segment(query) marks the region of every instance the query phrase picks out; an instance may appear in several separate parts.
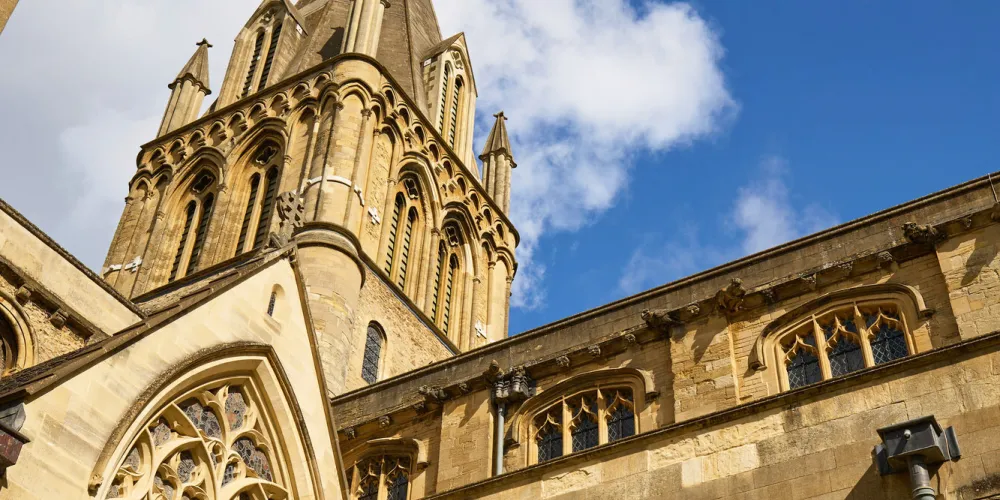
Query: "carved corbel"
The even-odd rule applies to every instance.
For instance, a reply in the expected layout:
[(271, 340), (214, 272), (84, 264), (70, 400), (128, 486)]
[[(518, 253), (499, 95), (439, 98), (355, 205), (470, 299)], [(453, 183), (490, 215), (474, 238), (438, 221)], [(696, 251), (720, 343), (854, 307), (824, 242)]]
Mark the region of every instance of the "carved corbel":
[(622, 336), (625, 342), (628, 349), (630, 349), (638, 346), (638, 340), (635, 334), (629, 333)]
[(462, 394), (466, 394), (470, 393), (472, 389), (469, 383), (465, 382), (463, 382), (457, 385), (459, 390)]
[(701, 308), (696, 304), (691, 304), (686, 307), (685, 310), (689, 316), (694, 317), (698, 317), (701, 313)]
[(52, 313), (49, 319), (50, 322), (55, 328), (60, 329), (64, 327), (68, 319), (67, 314), (62, 309), (58, 309)]
[(683, 323), (675, 317), (672, 312), (666, 309), (654, 309), (652, 310), (646, 310), (641, 313), (641, 318), (646, 324), (648, 328), (660, 331), (664, 333), (668, 333), (672, 327), (681, 325)]
[(811, 291), (815, 291), (817, 287), (817, 278), (816, 274), (805, 274), (800, 276), (800, 278), (805, 285), (807, 289)]
[(347, 427), (344, 431), (345, 436), (348, 440), (352, 440), (356, 439), (357, 435), (357, 432), (355, 427)]
[(768, 305), (774, 305), (778, 301), (776, 292), (774, 288), (767, 288), (761, 292), (765, 302)]
[(18, 303), (22, 305), (26, 304), (31, 298), (32, 292), (30, 288), (26, 285), (21, 285), (17, 290), (15, 294), (15, 298)]
[(888, 267), (892, 273), (898, 270), (899, 266), (894, 257), (890, 252), (886, 251), (882, 251), (877, 255), (878, 265), (879, 268), (883, 268)]
[(378, 418), (378, 424), (380, 428), (384, 430), (390, 426), (392, 422), (390, 415), (384, 415), (379, 417)]
[(602, 351), (600, 346), (598, 345), (592, 345), (588, 347), (587, 351), (591, 356), (596, 358), (601, 356)]
[(498, 361), (492, 360), (488, 368), (484, 371), (483, 376), (485, 380), (488, 384), (492, 384), (501, 377), (502, 377), (503, 373), (499, 365)]
[(913, 243), (922, 244), (936, 245), (946, 239), (947, 235), (942, 231), (931, 225), (919, 225), (913, 222), (907, 222), (902, 227), (905, 237)]
[(571, 359), (567, 356), (563, 355), (556, 358), (555, 362), (558, 367), (563, 370), (568, 369), (571, 365)]
[(424, 397), (425, 401), (430, 402), (435, 402), (440, 403), (448, 400), (450, 397), (449, 393), (442, 388), (423, 385), (418, 389), (418, 393)]
[(743, 286), (742, 280), (738, 278), (733, 278), (730, 284), (718, 292), (716, 296), (717, 309), (724, 314), (729, 315), (735, 314), (742, 309), (745, 297), (747, 293)]

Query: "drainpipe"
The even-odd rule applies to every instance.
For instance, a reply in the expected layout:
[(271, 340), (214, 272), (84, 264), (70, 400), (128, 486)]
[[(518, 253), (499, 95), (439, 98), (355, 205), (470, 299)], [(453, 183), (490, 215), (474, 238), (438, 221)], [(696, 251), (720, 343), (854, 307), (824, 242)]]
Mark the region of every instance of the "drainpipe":
[(490, 368), (485, 375), (487, 379), (492, 385), (492, 399), (496, 412), (494, 439), (494, 448), (495, 452), (494, 461), (494, 476), (503, 475), (503, 460), (505, 449), (505, 423), (508, 407), (512, 404), (521, 402), (535, 395), (536, 384), (523, 366), (513, 368), (505, 374), (500, 370), (497, 362), (493, 361)]
[(876, 430), (884, 443), (875, 446), (873, 455), (879, 474), (886, 475), (908, 472), (910, 477), (913, 500), (937, 500), (936, 492), (930, 484), (931, 467), (950, 461), (957, 461), (961, 456), (954, 428), (942, 429), (933, 416), (927, 416)]

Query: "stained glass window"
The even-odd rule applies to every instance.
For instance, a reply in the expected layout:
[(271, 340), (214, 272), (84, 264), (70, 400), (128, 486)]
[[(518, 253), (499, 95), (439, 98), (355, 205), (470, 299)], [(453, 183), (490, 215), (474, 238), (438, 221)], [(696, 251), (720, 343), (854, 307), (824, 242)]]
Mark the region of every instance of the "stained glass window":
[(371, 385), (378, 380), (378, 372), (383, 340), (383, 336), (380, 329), (376, 324), (373, 323), (368, 326), (362, 369), (362, 378)]
[[(103, 498), (165, 498), (169, 499), (224, 498), (245, 498), (240, 495), (222, 497), (222, 488), (236, 481), (241, 481), (240, 491), (264, 491), (254, 484), (265, 483), (268, 500), (289, 500), (288, 494), (282, 489), (284, 480), (273, 469), (274, 458), (282, 456), (268, 438), (272, 430), (262, 417), (256, 402), (248, 396), (249, 379), (235, 380), (230, 377), (224, 384), (204, 386), (189, 393), (160, 409), (139, 435), (134, 438), (117, 471), (108, 482), (108, 490)], [(245, 499), (264, 500), (250, 492)]]
[(409, 481), (408, 476), (408, 460), (404, 458), (398, 458), (396, 459), (387, 459), (387, 462), (391, 468), (387, 474), (386, 479), (386, 484), (388, 492), (387, 500), (406, 500), (407, 498)]

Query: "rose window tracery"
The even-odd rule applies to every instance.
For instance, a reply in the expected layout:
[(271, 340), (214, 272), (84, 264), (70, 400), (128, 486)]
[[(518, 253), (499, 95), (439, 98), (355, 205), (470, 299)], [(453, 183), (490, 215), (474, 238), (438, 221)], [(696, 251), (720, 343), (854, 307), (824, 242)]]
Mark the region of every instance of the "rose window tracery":
[(274, 468), (274, 447), (259, 408), (243, 384), (229, 383), (198, 390), (188, 394), (163, 408), (140, 433), (125, 456), (114, 477), (105, 499), (177, 500), (286, 500), (290, 498), (280, 474)]

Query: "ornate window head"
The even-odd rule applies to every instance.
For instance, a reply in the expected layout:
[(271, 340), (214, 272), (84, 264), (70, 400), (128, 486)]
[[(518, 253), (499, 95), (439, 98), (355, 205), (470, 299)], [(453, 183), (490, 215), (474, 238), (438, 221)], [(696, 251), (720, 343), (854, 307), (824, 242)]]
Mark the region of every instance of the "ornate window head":
[(182, 395), (155, 413), (129, 447), (114, 476), (105, 498), (152, 499), (163, 498), (257, 500), (283, 500), (289, 498), (287, 468), (280, 461), (282, 456), (272, 438), (272, 432), (256, 388), (250, 379), (240, 378), (206, 385)]
[(568, 454), (582, 451), (631, 436), (637, 433), (632, 387), (613, 385), (609, 387), (595, 388), (560, 398), (558, 403), (535, 414), (532, 420), (532, 432), (535, 449), (534, 457), (538, 463), (553, 459)]
[(535, 420), (535, 427), (536, 429), (534, 438), (536, 442), (537, 452), (537, 462), (542, 462), (563, 456), (562, 406), (560, 405), (538, 415)]

